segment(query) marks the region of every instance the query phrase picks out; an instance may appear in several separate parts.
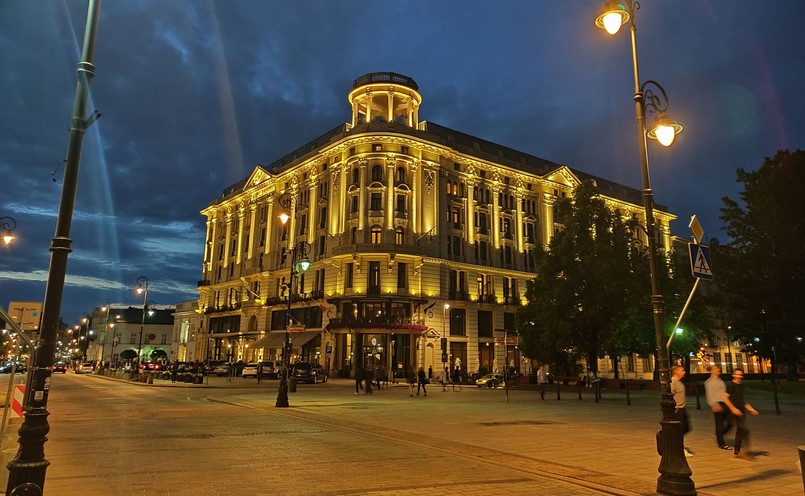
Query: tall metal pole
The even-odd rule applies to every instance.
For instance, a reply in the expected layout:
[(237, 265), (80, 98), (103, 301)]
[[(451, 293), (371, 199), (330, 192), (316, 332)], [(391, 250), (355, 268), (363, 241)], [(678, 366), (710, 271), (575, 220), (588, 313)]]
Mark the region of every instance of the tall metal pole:
[(138, 291), (142, 291), (144, 296), (143, 301), (141, 324), (139, 335), (137, 355), (137, 360), (138, 370), (141, 363), (141, 351), (143, 334), (147, 303), (149, 282), (147, 278), (142, 276), (137, 279)]
[(650, 183), (645, 117), (646, 105), (639, 77), (636, 41), (636, 26), (634, 22), (634, 9), (632, 9), (631, 24), (630, 28), (635, 92), (634, 96), (643, 192), (642, 194), (646, 218), (651, 285), (651, 297), (657, 350), (660, 385), (660, 407), (662, 412), (661, 429), (657, 434), (657, 450), (661, 457), (657, 487), (657, 491), (661, 493), (680, 495), (696, 494), (695, 486), (691, 478), (692, 472), (686, 460), (683, 449), (683, 431), (681, 423), (675, 416), (675, 402), (670, 389), (670, 379), (668, 355), (665, 343), (664, 316), (664, 301), (661, 293), (655, 226), (653, 194)]
[(31, 385), (32, 393), (24, 421), (19, 431), (19, 449), (13, 460), (8, 464), (9, 474), (6, 495), (17, 494), (42, 495), (46, 472), (49, 463), (44, 456), (44, 446), (49, 429), (47, 403), (60, 319), (60, 310), (66, 274), (68, 254), (72, 251), (70, 233), (78, 180), (84, 133), (92, 121), (87, 119), (87, 108), (90, 96), (89, 84), (94, 74), (93, 61), (101, 0), (89, 0), (82, 59), (77, 68), (77, 84), (62, 189), (55, 234), (50, 247), (51, 257), (44, 302), (42, 326), (33, 369), (31, 371)]
[(102, 343), (101, 364), (98, 368), (99, 371), (102, 367), (104, 362), (105, 350), (105, 346), (108, 339), (109, 331), (110, 304), (106, 303), (106, 315), (105, 328), (104, 339)]
[(291, 311), (293, 288), (293, 281), (294, 277), (297, 252), (297, 247), (291, 248), (291, 264), (288, 287), (288, 302), (286, 310), (286, 321), (284, 341), (282, 357), (283, 365), (277, 399), (274, 407), (289, 407), (288, 388), (289, 361), (290, 359), (290, 334), (289, 329), (291, 318)]

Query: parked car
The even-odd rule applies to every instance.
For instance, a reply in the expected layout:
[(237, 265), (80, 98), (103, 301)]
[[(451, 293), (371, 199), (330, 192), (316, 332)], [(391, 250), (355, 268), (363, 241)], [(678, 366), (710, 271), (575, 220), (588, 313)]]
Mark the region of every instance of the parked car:
[(293, 365), (291, 376), (297, 379), (301, 382), (307, 382), (311, 383), (326, 382), (327, 376), (322, 366), (316, 363), (302, 362), (298, 362)]
[(52, 372), (58, 372), (63, 373), (63, 374), (67, 372), (68, 365), (64, 362), (56, 362), (52, 367)]
[[(9, 362), (0, 366), (0, 373), (10, 373), (12, 369), (13, 362)], [(27, 367), (23, 363), (17, 362), (15, 373), (23, 373), (27, 371)]]
[(494, 388), (498, 386), (503, 383), (503, 376), (499, 374), (488, 374), (483, 376), (476, 380), (476, 385), (479, 387), (483, 387)]
[(226, 376), (228, 375), (230, 370), (231, 364), (227, 363), (223, 363), (214, 367), (213, 372), (216, 376), (221, 377)]
[(94, 365), (90, 362), (86, 362), (79, 364), (76, 368), (76, 374), (91, 374), (94, 370)]
[(242, 371), (241, 376), (245, 378), (250, 377), (257, 377), (257, 373), (258, 365), (257, 363), (248, 363), (244, 365)]
[(142, 370), (145, 371), (159, 371), (164, 369), (164, 367), (162, 363), (154, 362), (146, 362), (142, 364)]
[(269, 361), (263, 361), (259, 363), (262, 365), (262, 377), (275, 379), (279, 378), (279, 374), (282, 367), (281, 362)]

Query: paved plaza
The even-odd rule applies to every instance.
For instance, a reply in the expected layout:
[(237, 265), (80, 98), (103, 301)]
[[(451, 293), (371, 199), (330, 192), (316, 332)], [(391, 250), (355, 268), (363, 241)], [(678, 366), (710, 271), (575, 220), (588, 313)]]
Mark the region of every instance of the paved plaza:
[[(277, 381), (213, 378), (202, 387), (158, 381), (153, 385), (127, 383), (98, 376), (56, 376), (50, 400), (51, 430), (45, 449), (49, 462), (45, 494), (87, 494), (298, 495), (452, 495), (535, 495), (654, 494), (659, 460), (653, 439), (660, 418), (655, 391), (632, 392), (630, 407), (623, 392), (604, 390), (602, 402), (596, 404), (589, 389), (581, 402), (574, 387), (563, 391), (559, 402), (553, 389), (542, 402), (536, 390), (491, 390), (464, 386), (460, 391), (429, 384), (427, 396), (410, 396), (406, 386), (397, 385), (366, 395), (355, 395), (353, 381), (333, 380), (325, 384), (302, 385), (290, 397), (291, 409), (275, 409)], [(797, 446), (805, 444), (805, 399), (782, 395), (780, 416), (775, 415), (770, 394), (748, 388), (748, 398), (762, 413), (748, 420), (752, 435), (748, 451), (758, 456), (755, 462), (737, 460), (715, 445), (711, 417), (705, 409), (697, 410), (695, 397), (688, 397), (693, 427), (685, 442), (696, 454), (688, 459), (699, 495), (766, 494), (803, 495), (803, 483), (796, 466)]]

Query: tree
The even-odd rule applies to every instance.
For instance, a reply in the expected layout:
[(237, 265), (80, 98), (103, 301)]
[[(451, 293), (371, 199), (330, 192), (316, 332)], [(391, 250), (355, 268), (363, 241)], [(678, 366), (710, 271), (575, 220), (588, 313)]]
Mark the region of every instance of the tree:
[(718, 284), (720, 303), (725, 306), (734, 337), (753, 347), (760, 355), (774, 359), (775, 351), (778, 359), (787, 364), (788, 378), (795, 379), (797, 363), (803, 359), (802, 327), (805, 320), (805, 306), (802, 301), (805, 290), (805, 259), (802, 248), (805, 243), (805, 152), (798, 150), (792, 152), (785, 150), (765, 160), (759, 169), (750, 173), (741, 168), (737, 169), (737, 181), (743, 184), (744, 189), (740, 194), (740, 202), (724, 197), (720, 217), (732, 242), (725, 246), (716, 247), (713, 254), (714, 266), (718, 267)]
[(575, 190), (572, 201), (568, 199), (557, 201), (555, 219), (563, 227), (551, 240), (548, 252), (540, 251), (535, 255), (537, 278), (527, 284), (526, 294), (529, 304), (518, 311), (517, 326), (522, 338), (522, 347), (526, 356), (551, 364), (555, 368), (570, 369), (580, 355), (584, 357), (594, 375), (598, 373), (597, 360), (608, 348), (612, 348), (616, 332), (627, 316), (636, 286), (632, 267), (637, 259), (632, 226), (623, 220), (620, 212), (610, 210), (596, 192), (592, 182), (584, 182)]
[(121, 359), (125, 360), (129, 360), (133, 359), (137, 357), (137, 353), (135, 350), (127, 349), (122, 351), (119, 355)]

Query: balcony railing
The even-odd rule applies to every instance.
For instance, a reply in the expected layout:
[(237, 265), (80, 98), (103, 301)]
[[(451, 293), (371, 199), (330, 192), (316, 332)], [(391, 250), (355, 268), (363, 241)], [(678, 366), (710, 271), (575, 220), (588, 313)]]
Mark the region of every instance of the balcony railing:
[(367, 318), (331, 319), (326, 327), (328, 330), (347, 329), (353, 329), (357, 330), (364, 329), (408, 330), (414, 331), (423, 332), (428, 330), (428, 326), (421, 320), (407, 318), (397, 319), (382, 316)]

